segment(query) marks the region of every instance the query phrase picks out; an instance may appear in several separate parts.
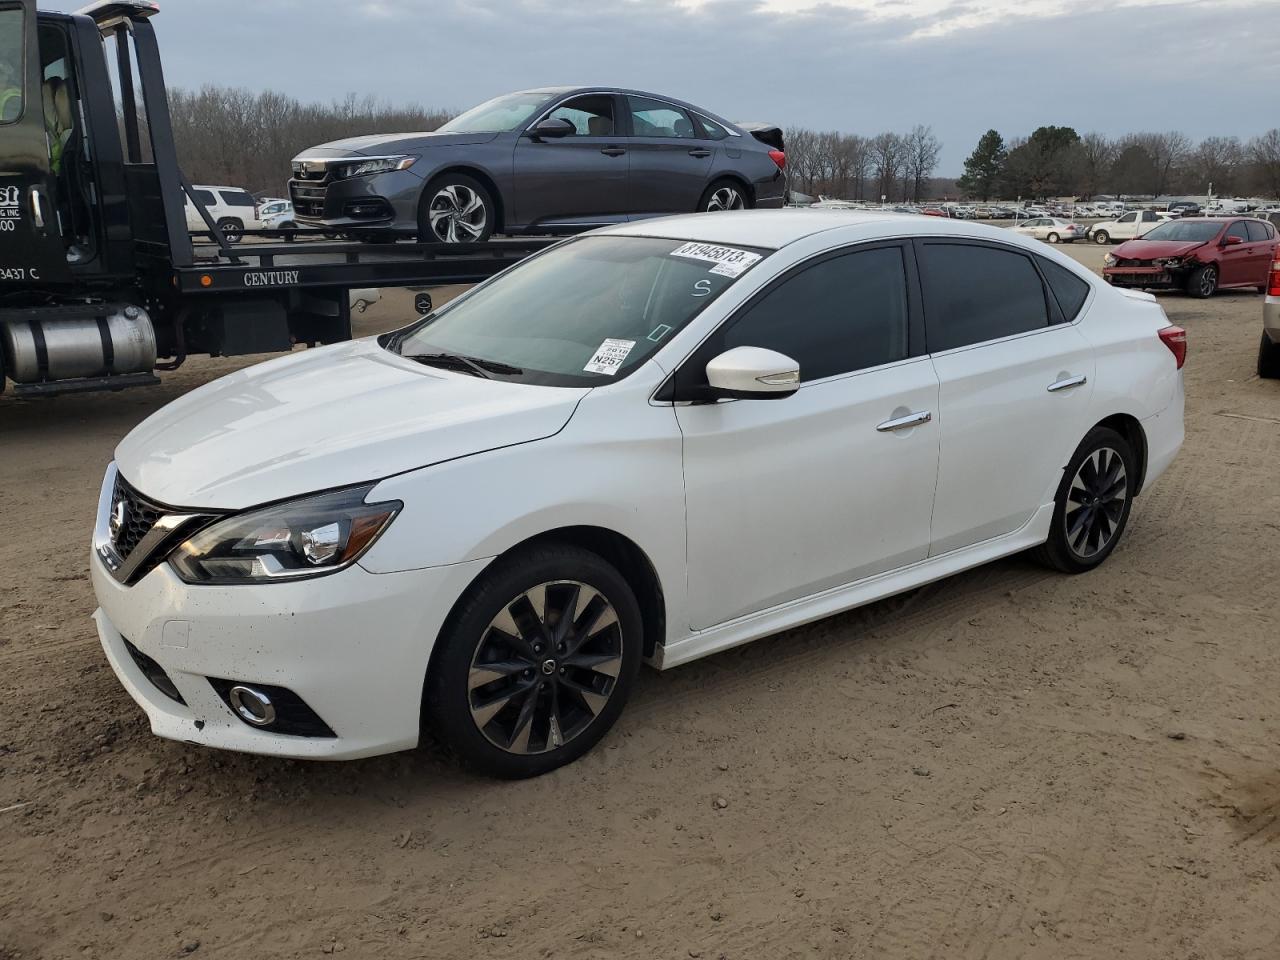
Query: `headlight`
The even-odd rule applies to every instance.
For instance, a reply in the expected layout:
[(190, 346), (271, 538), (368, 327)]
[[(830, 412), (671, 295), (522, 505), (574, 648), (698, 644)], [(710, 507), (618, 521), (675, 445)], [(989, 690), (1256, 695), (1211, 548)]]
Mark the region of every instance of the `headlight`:
[(407, 156), (375, 158), (342, 166), (341, 171), (341, 177), (350, 177), (381, 173), (407, 169), (416, 162), (417, 157)]
[(1103, 262), (1105, 266), (1114, 266), (1118, 259), (1111, 253), (1107, 253), (1103, 258)]
[(363, 501), (375, 485), (368, 484), (246, 512), (218, 521), (180, 545), (168, 559), (184, 582), (196, 584), (225, 584), (270, 582), (323, 575), (348, 567), (378, 538), (403, 505), (399, 500), (368, 504)]

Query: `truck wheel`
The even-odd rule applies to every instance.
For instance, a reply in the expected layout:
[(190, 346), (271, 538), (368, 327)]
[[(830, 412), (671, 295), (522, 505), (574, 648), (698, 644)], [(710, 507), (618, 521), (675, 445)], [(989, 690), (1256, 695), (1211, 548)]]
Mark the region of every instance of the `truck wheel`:
[(1257, 367), (1258, 377), (1266, 379), (1280, 379), (1280, 344), (1272, 342), (1269, 336), (1264, 332), (1262, 336), (1258, 354)]
[(1110, 237), (1106, 230), (1097, 230), (1092, 234), (1092, 238), (1096, 244), (1103, 245), (1110, 243)]
[(1218, 268), (1212, 264), (1205, 264), (1193, 271), (1188, 278), (1186, 285), (1186, 291), (1190, 296), (1201, 299), (1210, 298), (1216, 290), (1218, 283)]
[(420, 201), (418, 219), (418, 238), (420, 242), (455, 243), (472, 243), (488, 240), (496, 227), (497, 213), (494, 201), (485, 187), (472, 177), (459, 173), (446, 173), (428, 184)]
[(237, 243), (241, 242), (243, 234), (243, 222), (234, 218), (224, 218), (217, 221), (217, 225), (224, 235), (228, 243)]

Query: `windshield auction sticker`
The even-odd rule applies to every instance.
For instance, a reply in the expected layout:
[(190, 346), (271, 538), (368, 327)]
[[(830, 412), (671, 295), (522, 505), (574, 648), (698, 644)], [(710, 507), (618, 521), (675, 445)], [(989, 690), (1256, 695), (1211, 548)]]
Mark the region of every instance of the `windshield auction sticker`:
[(636, 344), (635, 340), (614, 339), (605, 339), (587, 364), (583, 368), (584, 372), (600, 374), (610, 376), (616, 375), (620, 367)]
[(715, 264), (709, 272), (714, 274), (735, 278), (762, 258), (759, 254), (731, 247), (695, 242), (689, 242), (672, 251), (671, 255)]

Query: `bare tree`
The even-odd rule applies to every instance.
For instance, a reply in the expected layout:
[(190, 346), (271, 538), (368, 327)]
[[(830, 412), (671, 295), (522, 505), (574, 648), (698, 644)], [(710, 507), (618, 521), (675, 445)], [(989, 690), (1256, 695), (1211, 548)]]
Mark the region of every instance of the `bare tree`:
[(1280, 128), (1274, 128), (1251, 140), (1246, 149), (1247, 158), (1252, 168), (1251, 175), (1255, 186), (1271, 197), (1280, 197)]
[(912, 186), (911, 199), (917, 203), (921, 202), (924, 185), (931, 177), (937, 165), (942, 145), (929, 126), (916, 125), (905, 139), (905, 164)]
[(1116, 142), (1096, 132), (1089, 132), (1082, 137), (1078, 146), (1077, 179), (1080, 194), (1088, 198), (1100, 193), (1107, 182), (1119, 150)]
[(869, 144), (871, 163), (877, 182), (879, 196), (893, 199), (897, 181), (905, 159), (903, 139), (897, 133), (883, 132), (872, 138)]

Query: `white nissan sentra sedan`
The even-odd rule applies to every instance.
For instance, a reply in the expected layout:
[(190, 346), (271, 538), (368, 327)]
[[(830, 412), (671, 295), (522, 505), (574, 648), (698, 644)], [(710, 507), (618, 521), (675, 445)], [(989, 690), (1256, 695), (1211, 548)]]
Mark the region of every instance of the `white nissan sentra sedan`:
[(120, 443), (102, 486), (91, 560), (101, 641), (112, 666), (159, 735), (215, 747), (292, 757), (351, 758), (411, 748), (429, 728), (471, 767), (503, 778), (540, 774), (584, 754), (617, 720), (644, 660), (663, 670), (1030, 548), (1054, 569), (1079, 574), (1102, 564), (1123, 534), (1133, 501), (1170, 465), (1182, 442), (1184, 336), (1150, 295), (1111, 288), (1049, 246), (973, 222), (842, 211), (749, 211), (644, 221), (576, 237), (543, 251), (395, 333), (278, 358), (201, 387), (153, 415)]

